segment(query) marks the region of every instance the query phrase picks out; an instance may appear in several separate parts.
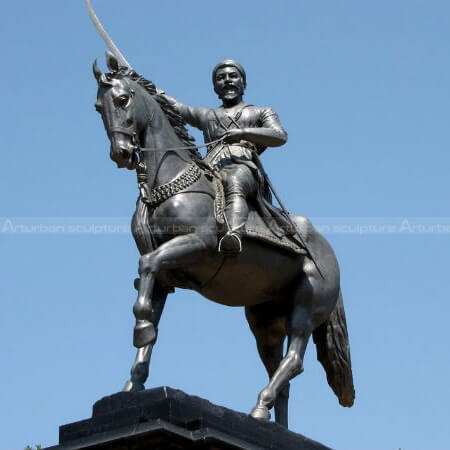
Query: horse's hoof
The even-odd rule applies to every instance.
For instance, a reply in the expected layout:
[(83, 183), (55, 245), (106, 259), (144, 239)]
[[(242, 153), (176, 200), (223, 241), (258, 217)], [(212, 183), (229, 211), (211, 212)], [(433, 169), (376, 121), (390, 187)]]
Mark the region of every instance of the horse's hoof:
[(122, 390), (122, 392), (137, 392), (145, 390), (145, 387), (143, 383), (137, 383), (133, 382), (130, 380), (128, 380), (125, 384)]
[(250, 414), (253, 418), (261, 420), (269, 420), (271, 416), (269, 411), (267, 407), (263, 406), (255, 406), (252, 410)]

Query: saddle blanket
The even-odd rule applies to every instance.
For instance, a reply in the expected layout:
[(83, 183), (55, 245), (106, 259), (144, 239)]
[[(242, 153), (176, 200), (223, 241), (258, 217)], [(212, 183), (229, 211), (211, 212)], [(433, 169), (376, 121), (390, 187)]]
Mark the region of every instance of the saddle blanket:
[[(251, 208), (247, 222), (245, 226), (243, 236), (253, 239), (259, 240), (285, 249), (300, 254), (306, 255), (307, 253), (304, 247), (301, 246), (294, 237), (286, 235), (279, 237), (273, 233), (255, 209)], [(302, 230), (298, 230), (299, 234)]]

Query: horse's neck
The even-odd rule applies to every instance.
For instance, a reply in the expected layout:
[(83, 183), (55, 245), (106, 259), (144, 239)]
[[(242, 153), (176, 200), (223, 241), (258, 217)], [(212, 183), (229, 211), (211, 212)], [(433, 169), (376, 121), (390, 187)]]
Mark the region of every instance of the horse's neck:
[(158, 128), (157, 133), (149, 126), (144, 134), (144, 138), (140, 146), (144, 149), (143, 154), (143, 160), (146, 166), (148, 183), (151, 187), (155, 187), (167, 183), (172, 180), (184, 170), (190, 164), (192, 159), (188, 150), (180, 150), (172, 151), (167, 149), (175, 148), (179, 149), (185, 145), (176, 134), (164, 116), (163, 119), (163, 126)]

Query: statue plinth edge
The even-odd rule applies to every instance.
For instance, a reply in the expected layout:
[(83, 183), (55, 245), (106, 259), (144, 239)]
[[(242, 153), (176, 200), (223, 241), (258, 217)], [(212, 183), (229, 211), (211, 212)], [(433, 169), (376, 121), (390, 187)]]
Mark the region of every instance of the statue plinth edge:
[(49, 447), (45, 450), (64, 450), (87, 449), (117, 450), (125, 448), (144, 449), (233, 449), (258, 450), (262, 449), (285, 450), (297, 449), (304, 450), (330, 450), (326, 446), (291, 431), (275, 423), (257, 420), (246, 414), (213, 404), (206, 400), (169, 387), (161, 387), (138, 392), (121, 392), (103, 398), (94, 404), (92, 418), (60, 426), (59, 445)]

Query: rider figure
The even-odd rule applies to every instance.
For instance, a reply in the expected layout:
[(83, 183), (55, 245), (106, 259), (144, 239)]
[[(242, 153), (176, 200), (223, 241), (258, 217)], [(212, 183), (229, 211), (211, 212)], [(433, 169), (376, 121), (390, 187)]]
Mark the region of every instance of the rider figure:
[(241, 235), (249, 214), (247, 199), (255, 197), (266, 215), (271, 206), (263, 206), (264, 179), (255, 162), (253, 153), (260, 154), (268, 147), (282, 146), (287, 141), (287, 135), (282, 126), (277, 115), (271, 108), (249, 105), (243, 102), (243, 96), (246, 85), (246, 74), (242, 66), (234, 60), (225, 60), (216, 65), (212, 73), (212, 79), (215, 90), (223, 105), (216, 109), (188, 106), (166, 96), (174, 105), (187, 123), (203, 131), (205, 144), (224, 137), (225, 139), (214, 145), (209, 146), (205, 161), (218, 170), (222, 177), (225, 194), (225, 218), (228, 231), (219, 243), (219, 250), (234, 253), (241, 251)]

